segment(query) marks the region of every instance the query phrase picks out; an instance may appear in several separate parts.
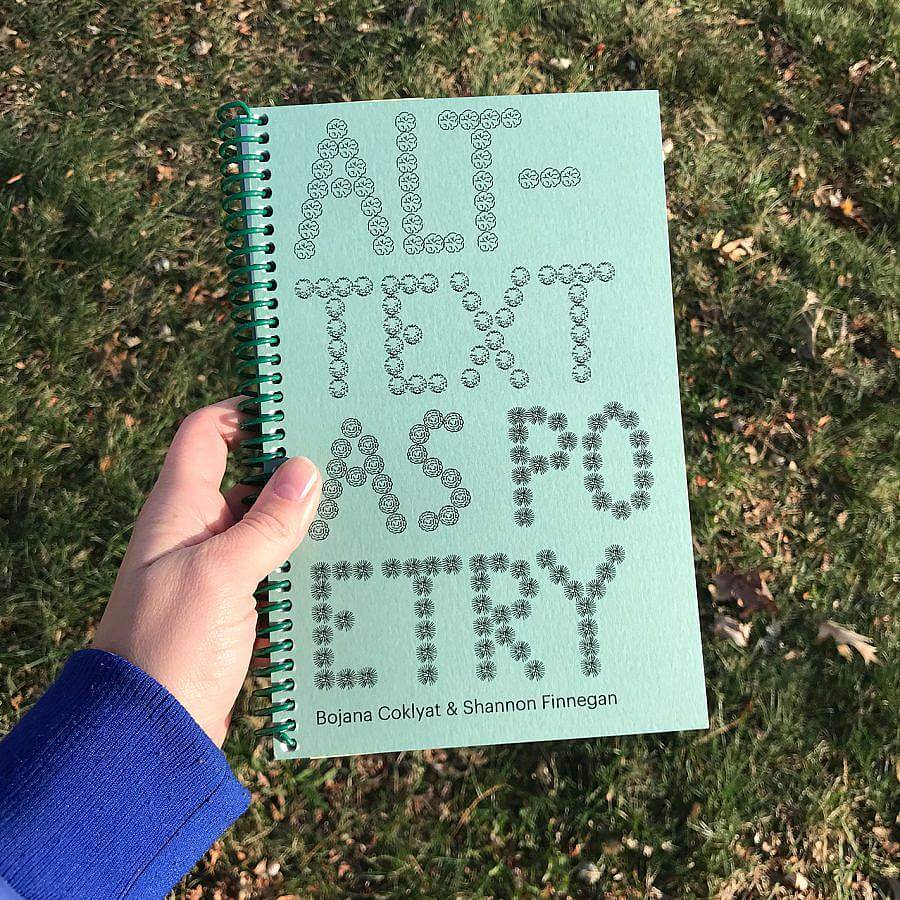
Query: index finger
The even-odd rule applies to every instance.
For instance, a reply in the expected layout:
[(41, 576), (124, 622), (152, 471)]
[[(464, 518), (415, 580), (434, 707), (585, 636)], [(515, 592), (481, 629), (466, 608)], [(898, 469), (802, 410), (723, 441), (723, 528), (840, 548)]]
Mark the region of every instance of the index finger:
[(226, 471), (228, 452), (237, 449), (241, 440), (248, 435), (241, 429), (241, 422), (244, 417), (237, 405), (245, 398), (233, 397), (192, 412), (181, 423), (168, 452), (158, 481), (168, 488), (195, 486), (199, 479), (218, 490)]

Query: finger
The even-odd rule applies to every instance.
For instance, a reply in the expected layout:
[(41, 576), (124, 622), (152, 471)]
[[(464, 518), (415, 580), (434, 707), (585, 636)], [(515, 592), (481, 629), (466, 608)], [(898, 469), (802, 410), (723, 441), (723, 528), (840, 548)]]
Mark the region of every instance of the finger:
[(258, 498), (240, 521), (224, 532), (211, 538), (203, 546), (203, 551), (213, 556), (213, 561), (234, 579), (238, 587), (251, 590), (272, 571), (285, 561), (299, 544), (306, 532), (317, 508), (321, 489), (321, 478), (314, 464), (304, 457), (296, 457), (285, 462), (278, 468), (263, 489)]
[(180, 487), (195, 487), (200, 482), (213, 488), (218, 492), (226, 468), (228, 451), (236, 449), (241, 439), (246, 436), (241, 427), (242, 416), (237, 406), (242, 398), (235, 397), (197, 410), (183, 420), (168, 451), (158, 483), (164, 487), (176, 490)]
[(243, 435), (240, 426), (239, 398), (233, 398), (191, 413), (182, 423), (167, 454), (161, 473), (135, 525), (128, 558), (132, 563), (147, 564), (169, 552), (199, 543), (231, 526), (235, 520), (219, 489), (227, 462), (228, 450), (236, 446)]
[(258, 487), (241, 484), (235, 484), (225, 495), (225, 500), (234, 521), (240, 521), (250, 508), (244, 499), (257, 491)]

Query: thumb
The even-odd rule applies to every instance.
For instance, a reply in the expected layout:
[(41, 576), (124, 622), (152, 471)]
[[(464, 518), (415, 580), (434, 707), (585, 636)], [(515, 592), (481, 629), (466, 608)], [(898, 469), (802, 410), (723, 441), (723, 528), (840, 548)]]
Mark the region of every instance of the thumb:
[(302, 540), (317, 509), (321, 488), (321, 478), (315, 465), (306, 457), (296, 457), (288, 460), (278, 467), (250, 509), (241, 520), (227, 530), (207, 541), (204, 549), (218, 559), (223, 568), (235, 578), (248, 583), (252, 588), (287, 559)]

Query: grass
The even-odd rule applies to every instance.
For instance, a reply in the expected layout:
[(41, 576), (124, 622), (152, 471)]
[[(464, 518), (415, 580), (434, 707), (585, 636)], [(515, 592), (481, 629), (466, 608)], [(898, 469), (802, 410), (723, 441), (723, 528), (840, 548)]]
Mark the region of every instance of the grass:
[[(890, 0), (637, 3), (376, 3), (122, 2), (108, 5), (38, 2), (11, 5), (0, 28), (0, 217), (0, 359), (0, 516), (0, 732), (7, 731), (47, 685), (67, 655), (87, 642), (110, 590), (135, 512), (151, 484), (179, 415), (232, 392), (211, 118), (219, 102), (237, 95), (261, 103), (303, 103), (400, 96), (648, 88), (662, 91), (682, 393), (711, 721), (710, 732), (275, 765), (243, 720), (226, 748), (255, 805), (175, 891), (177, 897), (376, 896), (546, 896), (887, 897), (898, 888), (898, 522), (898, 137), (898, 16)], [(740, 610), (726, 591), (709, 591), (715, 573), (761, 573), (775, 599)], [(814, 639), (829, 618), (873, 638), (881, 666)], [(714, 634), (722, 616), (743, 616), (750, 631), (746, 648)], [(752, 238), (747, 254), (724, 250), (737, 238)]]

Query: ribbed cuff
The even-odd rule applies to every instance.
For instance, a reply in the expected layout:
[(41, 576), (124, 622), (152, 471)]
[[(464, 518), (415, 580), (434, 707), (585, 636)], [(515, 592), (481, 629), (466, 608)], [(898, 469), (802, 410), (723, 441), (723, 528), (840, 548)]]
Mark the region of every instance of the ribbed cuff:
[(181, 705), (165, 688), (126, 660), (98, 649), (74, 653), (53, 685), (0, 746), (0, 875), (24, 898), (162, 897), (248, 806), (249, 795), (232, 774), (224, 756)]

